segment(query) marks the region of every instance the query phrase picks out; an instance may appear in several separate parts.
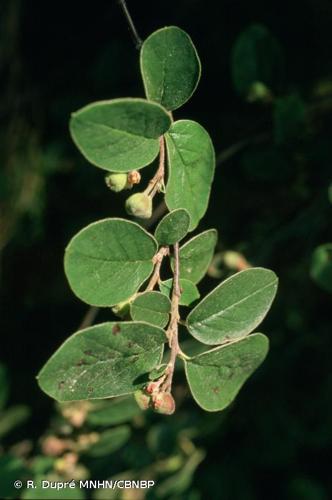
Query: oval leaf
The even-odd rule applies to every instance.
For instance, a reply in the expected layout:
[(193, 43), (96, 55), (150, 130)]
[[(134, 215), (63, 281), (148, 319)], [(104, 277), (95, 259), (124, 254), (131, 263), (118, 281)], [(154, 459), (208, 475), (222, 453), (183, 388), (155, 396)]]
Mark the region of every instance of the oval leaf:
[(148, 37), (143, 44), (141, 51), (140, 60), (141, 69), (146, 95), (150, 100), (158, 102), (166, 108), (170, 110), (176, 109), (186, 102), (191, 96), (197, 87), (200, 77), (201, 69), (200, 62), (195, 48), (189, 36), (182, 30), (173, 26), (160, 29)]
[(323, 289), (329, 292), (332, 292), (332, 243), (327, 243), (316, 248), (313, 253), (312, 258), (310, 273), (313, 280)]
[(192, 310), (187, 319), (187, 326), (191, 334), (198, 340), (205, 344), (212, 345), (243, 337), (250, 333), (263, 320), (269, 309), (276, 294), (278, 279), (274, 272), (261, 268), (252, 268), (240, 272), (232, 276), (223, 282), (209, 294)]
[(211, 229), (199, 234), (187, 242), (181, 247), (179, 252), (180, 262), (180, 272), (182, 278), (187, 279), (196, 284), (204, 277), (213, 257), (214, 251), (217, 241), (217, 232), (215, 229)]
[(84, 449), (81, 450), (84, 454), (90, 457), (101, 457), (107, 455), (107, 456), (119, 450), (129, 439), (131, 435), (131, 430), (128, 424), (111, 429), (107, 430), (98, 434), (98, 441), (92, 445), (90, 444)]
[(108, 427), (112, 425), (122, 424), (131, 420), (141, 412), (134, 399), (131, 395), (126, 397), (116, 398), (109, 400), (98, 402), (96, 406), (87, 414), (86, 421), (93, 426), (104, 426)]
[(167, 214), (159, 223), (155, 231), (155, 237), (160, 245), (172, 245), (179, 241), (185, 237), (188, 231), (190, 224), (190, 218), (189, 214), (186, 210), (179, 208), (181, 209), (174, 210)]
[(147, 382), (149, 372), (159, 364), (163, 349), (163, 344), (166, 340), (165, 332), (161, 329), (143, 322), (108, 322), (79, 331), (66, 340), (48, 361), (38, 375), (38, 381), (42, 390), (50, 396), (59, 401), (66, 401), (112, 397), (132, 393), (143, 386)]
[[(188, 306), (200, 297), (200, 293), (195, 284), (188, 280), (184, 279), (180, 279), (180, 286), (181, 294), (180, 298), (179, 305)], [(161, 281), (159, 285), (161, 292), (168, 297), (170, 298), (173, 284), (173, 279), (167, 279), (169, 280)]]
[(130, 306), (130, 313), (133, 320), (140, 321), (147, 321), (147, 322), (160, 327), (164, 327), (168, 322), (171, 305), (170, 300), (160, 292), (152, 291), (143, 293), (137, 296)]
[(219, 411), (225, 409), (234, 399), (245, 382), (264, 360), (268, 351), (269, 342), (267, 337), (260, 333), (256, 333), (238, 341), (225, 346), (219, 347), (199, 355), (185, 362), (185, 368), (187, 380), (192, 394), (198, 405), (207, 411)]
[(151, 163), (159, 153), (159, 137), (167, 131), (171, 122), (168, 113), (160, 105), (141, 99), (115, 99), (115, 100), (95, 102), (72, 114), (70, 122), (70, 131), (75, 144), (87, 160), (94, 165), (103, 169), (114, 172), (127, 172), (134, 169), (139, 169)]
[(181, 120), (172, 124), (168, 134), (166, 134), (166, 140), (168, 156), (169, 176), (166, 188), (166, 195), (165, 199), (167, 207), (171, 210), (179, 208), (185, 208), (189, 213), (191, 221), (189, 229), (191, 231), (196, 228), (200, 220), (205, 214), (208, 204), (215, 166), (215, 155), (212, 143), (210, 137), (203, 127), (196, 122), (189, 120)]
[(115, 305), (130, 298), (150, 275), (153, 269), (152, 259), (157, 249), (157, 244), (153, 237), (137, 224), (123, 219), (105, 219), (91, 224), (75, 235), (66, 248), (65, 259), (65, 272), (73, 292), (82, 300), (91, 305), (103, 307)]
[(278, 42), (265, 26), (256, 24), (250, 26), (244, 31), (240, 35), (236, 41), (232, 51), (232, 61), (231, 65), (233, 82), (238, 93), (247, 97), (254, 83), (260, 82), (276, 91), (279, 88), (283, 74), (283, 58), (280, 46)]

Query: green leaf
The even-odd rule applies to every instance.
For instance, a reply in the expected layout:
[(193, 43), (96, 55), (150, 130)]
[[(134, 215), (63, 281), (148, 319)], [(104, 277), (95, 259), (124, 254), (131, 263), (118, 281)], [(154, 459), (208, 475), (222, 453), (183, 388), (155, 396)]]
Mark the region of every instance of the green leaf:
[(264, 84), (274, 90), (278, 90), (282, 79), (284, 66), (282, 52), (278, 42), (265, 26), (259, 24), (255, 24), (250, 26), (240, 34), (236, 41), (232, 50), (231, 61), (231, 66), (233, 83), (238, 93), (243, 96), (247, 97), (253, 85), (259, 82)]
[(22, 459), (12, 455), (6, 454), (2, 451), (0, 458), (0, 498), (6, 499), (9, 498), (17, 498), (17, 490), (14, 486), (14, 482), (17, 480), (23, 480), (27, 477), (28, 473), (25, 463)]
[(196, 284), (204, 277), (213, 257), (215, 246), (217, 242), (217, 232), (214, 228), (201, 233), (187, 242), (181, 247), (179, 252), (180, 260), (180, 272), (182, 278), (187, 279)]
[(158, 102), (168, 109), (173, 110), (178, 108), (182, 105), (191, 97), (197, 86), (200, 78), (201, 68), (200, 62), (195, 48), (189, 36), (182, 30), (176, 27), (173, 26), (160, 29), (150, 35), (144, 42), (141, 50), (140, 61), (141, 69), (146, 95), (148, 99)]
[(196, 402), (206, 411), (219, 411), (225, 409), (234, 399), (245, 382), (264, 360), (267, 354), (269, 343), (267, 337), (259, 333), (255, 333), (239, 341), (220, 347), (211, 350), (197, 356), (185, 362), (185, 367), (186, 375), (191, 392)]
[(310, 270), (310, 274), (313, 280), (323, 289), (328, 292), (332, 292), (332, 243), (329, 243), (318, 246), (314, 251), (312, 257)]
[(198, 340), (205, 344), (211, 345), (218, 344), (246, 336), (264, 319), (276, 294), (278, 279), (273, 271), (262, 268), (252, 268), (240, 272), (227, 279), (218, 286), (209, 294), (192, 310), (187, 319), (187, 327), (191, 334)]
[(274, 136), (276, 144), (284, 144), (290, 141), (293, 141), (300, 138), (306, 131), (306, 113), (304, 101), (296, 93), (288, 96), (276, 99), (274, 109)]
[(107, 401), (103, 401), (102, 403), (98, 403), (98, 407), (88, 413), (86, 420), (90, 425), (97, 426), (110, 426), (124, 423), (131, 420), (132, 418), (141, 413), (141, 411), (132, 396), (117, 398)]
[(92, 103), (73, 113), (70, 122), (70, 130), (73, 140), (80, 151), (87, 160), (94, 165), (103, 169), (114, 172), (127, 172), (134, 169), (139, 169), (151, 163), (156, 157), (159, 151), (159, 137), (169, 129), (171, 123), (170, 116), (160, 105), (141, 99), (131, 99), (127, 98)]
[(67, 401), (113, 397), (132, 393), (144, 386), (148, 378), (148, 374), (160, 361), (166, 336), (164, 331), (152, 325), (142, 322), (108, 322), (79, 331), (66, 340), (62, 345), (48, 361), (38, 375), (38, 381), (42, 390), (58, 401)]
[(190, 216), (191, 221), (189, 229), (191, 231), (196, 228), (200, 220), (205, 214), (208, 204), (215, 166), (215, 155), (212, 143), (209, 135), (203, 127), (196, 122), (189, 120), (181, 120), (173, 123), (169, 131), (166, 135), (166, 140), (168, 156), (169, 176), (166, 188), (166, 194), (165, 199), (167, 207), (171, 210), (179, 208), (183, 208), (187, 210)]
[(145, 292), (137, 296), (131, 305), (130, 310), (131, 317), (136, 321), (144, 321), (162, 328), (168, 323), (171, 306), (170, 300), (166, 296), (159, 292), (153, 291)]
[(82, 230), (72, 238), (66, 249), (64, 265), (67, 278), (74, 293), (82, 300), (88, 304), (101, 307), (112, 306), (126, 300), (132, 296), (149, 276), (153, 269), (152, 259), (157, 250), (157, 244), (153, 237), (146, 232), (142, 227), (133, 222), (115, 218), (113, 219), (105, 219), (91, 224)]
[(54, 473), (50, 473), (47, 475), (44, 474), (35, 476), (34, 479), (35, 488), (30, 488), (25, 490), (20, 498), (23, 500), (82, 500), (86, 499), (84, 488), (80, 488), (77, 481), (75, 488), (69, 488), (71, 487), (61, 489), (51, 488), (50, 486), (46, 487), (48, 483), (43, 483), (43, 481), (55, 482), (59, 483), (64, 482), (64, 477), (58, 474)]
[(188, 232), (190, 224), (190, 217), (188, 211), (184, 209), (179, 208), (168, 213), (159, 223), (155, 231), (155, 237), (160, 245), (171, 245), (182, 240)]
[[(200, 297), (200, 294), (195, 284), (188, 280), (184, 279), (180, 279), (180, 283), (181, 295), (180, 299), (179, 304), (184, 306), (188, 306)], [(164, 281), (159, 284), (161, 292), (170, 298), (173, 284), (173, 279), (169, 279)]]
[(99, 457), (103, 456), (108, 455), (117, 451), (127, 442), (130, 437), (131, 433), (131, 429), (128, 425), (124, 425), (113, 429), (108, 430), (99, 434), (99, 440), (94, 444), (89, 446), (87, 450), (84, 450), (84, 454), (90, 457)]
[(0, 438), (1, 438), (10, 432), (16, 427), (24, 423), (30, 416), (30, 410), (28, 406), (22, 405), (17, 405), (15, 406), (11, 406), (7, 411), (0, 413)]

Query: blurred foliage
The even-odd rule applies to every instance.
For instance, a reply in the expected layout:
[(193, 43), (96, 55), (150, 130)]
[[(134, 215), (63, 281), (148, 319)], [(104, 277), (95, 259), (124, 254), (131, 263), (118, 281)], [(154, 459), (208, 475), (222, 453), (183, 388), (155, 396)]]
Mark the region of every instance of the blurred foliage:
[[(56, 408), (37, 388), (34, 377), (45, 360), (78, 325), (86, 309), (70, 294), (62, 270), (63, 250), (71, 234), (95, 219), (124, 214), (113, 194), (104, 187), (103, 175), (85, 163), (70, 142), (67, 125), (70, 112), (90, 101), (143, 93), (137, 82), (136, 52), (117, 2), (103, 0), (87, 5), (59, 1), (51, 7), (43, 1), (4, 0), (0, 6), (0, 162), (1, 331), (3, 339), (0, 375), (0, 498), (17, 498), (13, 480), (37, 478), (155, 478), (156, 486), (145, 498), (248, 500), (265, 499), (325, 500), (332, 497), (330, 470), (332, 436), (331, 317), (330, 244), (331, 240), (332, 90), (331, 36), (332, 6), (328, 0), (281, 2), (246, 1), (179, 0), (175, 7), (150, 1), (128, 3), (142, 38), (163, 25), (179, 25), (191, 34), (203, 64), (202, 84), (184, 112), (207, 126), (221, 155), (204, 229), (219, 228), (219, 246), (208, 281), (198, 286), (204, 293), (237, 268), (227, 252), (237, 252), (240, 265), (266, 265), (280, 275), (279, 297), (263, 327), (271, 339), (270, 355), (227, 412), (204, 415), (187, 396), (178, 371), (175, 397), (180, 411), (172, 417), (143, 414), (128, 400)], [(21, 492), (24, 498), (46, 498), (51, 490)], [(107, 498), (107, 490), (77, 493), (82, 497)], [(144, 490), (134, 490), (124, 498), (144, 499)], [(110, 312), (102, 310), (96, 321), (113, 318)]]

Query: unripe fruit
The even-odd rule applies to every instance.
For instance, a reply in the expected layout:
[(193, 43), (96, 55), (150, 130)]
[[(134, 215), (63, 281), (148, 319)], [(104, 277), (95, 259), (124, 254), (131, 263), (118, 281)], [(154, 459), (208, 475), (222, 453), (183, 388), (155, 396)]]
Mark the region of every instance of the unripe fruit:
[(105, 178), (106, 185), (113, 191), (115, 192), (119, 192), (126, 188), (127, 186), (127, 173), (109, 173)]
[(129, 197), (126, 202), (126, 209), (129, 214), (139, 218), (148, 219), (152, 216), (152, 200), (147, 194), (143, 193), (136, 193)]
[(142, 410), (146, 410), (149, 408), (151, 397), (141, 390), (137, 390), (134, 394), (135, 399), (138, 405)]
[(163, 392), (161, 392), (152, 397), (153, 403), (153, 409), (157, 412), (162, 414), (169, 415), (173, 414), (175, 410), (175, 402), (173, 396), (169, 393)]

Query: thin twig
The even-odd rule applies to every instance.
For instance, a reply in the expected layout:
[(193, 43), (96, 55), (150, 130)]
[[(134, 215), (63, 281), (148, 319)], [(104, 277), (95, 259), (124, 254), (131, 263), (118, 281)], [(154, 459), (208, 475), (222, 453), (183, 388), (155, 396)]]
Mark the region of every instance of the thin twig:
[(92, 325), (99, 311), (99, 307), (93, 306), (91, 306), (86, 312), (79, 326), (78, 330), (80, 330), (88, 327)]
[(152, 197), (159, 191), (160, 185), (164, 183), (165, 167), (165, 143), (164, 136), (161, 136), (159, 142), (160, 143), (159, 162), (158, 168), (155, 174), (144, 191), (144, 193)]
[(155, 256), (153, 261), (155, 265), (154, 271), (148, 284), (145, 291), (152, 291), (157, 284), (159, 283), (160, 279), (160, 270), (162, 262), (164, 257), (169, 254), (169, 248), (164, 246), (163, 245)]
[(142, 44), (142, 40), (138, 34), (137, 30), (134, 23), (129, 11), (125, 0), (118, 0), (126, 19), (130, 29), (137, 49), (139, 50), (141, 48)]
[(167, 370), (167, 374), (165, 380), (162, 385), (161, 390), (166, 392), (170, 392), (172, 385), (173, 376), (175, 367), (176, 358), (180, 351), (178, 340), (178, 324), (180, 319), (179, 312), (179, 303), (181, 295), (180, 282), (180, 270), (179, 247), (179, 243), (175, 243), (173, 247), (174, 249), (174, 262), (173, 283), (171, 305), (171, 313), (170, 322), (166, 332), (171, 350), (171, 352)]

